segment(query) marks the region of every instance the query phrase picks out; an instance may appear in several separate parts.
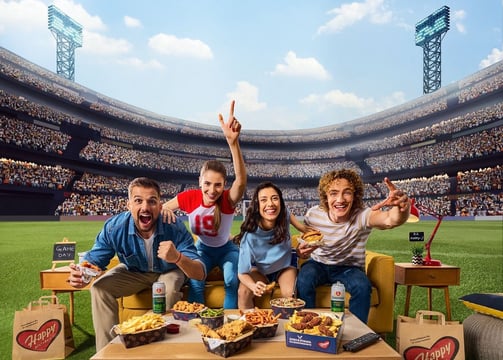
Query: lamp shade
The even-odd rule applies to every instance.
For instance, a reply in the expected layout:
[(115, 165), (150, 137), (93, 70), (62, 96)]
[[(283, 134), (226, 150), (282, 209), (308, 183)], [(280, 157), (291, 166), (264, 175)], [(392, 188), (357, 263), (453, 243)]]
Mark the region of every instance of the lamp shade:
[(415, 205), (415, 199), (413, 198), (411, 199), (410, 200), (410, 214), (407, 220), (407, 222), (411, 223), (418, 222), (419, 220), (419, 210)]

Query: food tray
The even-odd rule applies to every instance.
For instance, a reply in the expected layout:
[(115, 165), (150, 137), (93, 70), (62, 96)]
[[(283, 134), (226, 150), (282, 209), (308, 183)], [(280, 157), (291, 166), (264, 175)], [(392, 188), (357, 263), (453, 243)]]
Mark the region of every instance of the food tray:
[(315, 351), (334, 354), (338, 353), (341, 343), (344, 326), (344, 313), (333, 313), (329, 314), (325, 313), (321, 313), (318, 315), (331, 316), (342, 321), (338, 328), (337, 335), (334, 337), (311, 334), (285, 329), (285, 338), (286, 346)]
[(229, 357), (245, 349), (250, 346), (253, 338), (254, 331), (249, 331), (233, 341), (229, 341), (211, 338), (206, 337), (202, 337), (203, 342), (205, 347), (206, 347), (207, 351), (225, 358)]
[(273, 311), (274, 315), (280, 314), (280, 319), (289, 319), (293, 314), (297, 309), (297, 311), (302, 310), (305, 306), (305, 301), (301, 299), (289, 298), (277, 298), (270, 300), (270, 304)]
[(168, 324), (155, 329), (147, 330), (142, 331), (128, 334), (119, 334), (119, 338), (126, 348), (130, 348), (148, 344), (152, 342), (163, 340), (165, 337)]
[(274, 337), (276, 334), (278, 327), (278, 323), (274, 324), (258, 325), (255, 325), (256, 329), (253, 334), (253, 338), (265, 338)]
[(198, 312), (185, 312), (181, 311), (171, 310), (172, 314), (174, 319), (184, 321), (188, 321), (192, 319), (200, 317)]

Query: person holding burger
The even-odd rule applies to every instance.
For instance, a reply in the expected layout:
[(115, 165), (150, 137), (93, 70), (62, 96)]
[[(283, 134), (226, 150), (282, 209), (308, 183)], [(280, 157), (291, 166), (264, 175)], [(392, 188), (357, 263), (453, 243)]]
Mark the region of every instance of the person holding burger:
[[(312, 246), (306, 241), (301, 242), (298, 247), (298, 252), (301, 258), (310, 258), (301, 267), (298, 275), (297, 284), (298, 296), (306, 302), (306, 308), (315, 308), (316, 288), (321, 285), (330, 284), (340, 281), (351, 295), (349, 306), (349, 310), (363, 322), (367, 324), (371, 295), (371, 284), (365, 273), (365, 258), (366, 244), (372, 229), (389, 229), (402, 225), (408, 218), (410, 211), (410, 198), (401, 190), (397, 189), (393, 183), (387, 178), (383, 179), (389, 191), (388, 198), (370, 208), (363, 205), (364, 185), (362, 179), (353, 169), (342, 169), (327, 172), (320, 178), (318, 189), (320, 204), (309, 209), (304, 218), (304, 222), (308, 226), (319, 230), (323, 236), (322, 242), (316, 246)], [(387, 207), (386, 211), (381, 209)]]

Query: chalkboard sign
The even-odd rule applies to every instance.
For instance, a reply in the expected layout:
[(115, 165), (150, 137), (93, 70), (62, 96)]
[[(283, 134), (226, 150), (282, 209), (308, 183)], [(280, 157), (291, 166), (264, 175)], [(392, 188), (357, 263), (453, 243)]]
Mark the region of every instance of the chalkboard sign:
[(73, 261), (75, 258), (76, 243), (65, 242), (63, 243), (58, 243), (54, 244), (53, 257), (53, 261)]
[(409, 232), (409, 241), (424, 241), (424, 232)]
[(65, 262), (67, 263), (74, 262), (75, 258), (76, 248), (76, 243), (68, 241), (65, 237), (62, 242), (58, 242), (54, 244), (53, 251), (53, 269), (56, 263)]

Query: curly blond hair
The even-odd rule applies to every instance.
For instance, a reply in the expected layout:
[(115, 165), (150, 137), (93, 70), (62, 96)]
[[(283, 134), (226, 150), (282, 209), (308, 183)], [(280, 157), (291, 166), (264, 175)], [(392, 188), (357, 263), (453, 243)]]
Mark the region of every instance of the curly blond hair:
[(329, 209), (327, 193), (329, 187), (335, 179), (345, 179), (352, 185), (354, 193), (354, 198), (353, 205), (351, 209), (351, 212), (359, 208), (363, 208), (364, 183), (358, 173), (353, 170), (349, 169), (341, 169), (339, 170), (334, 170), (323, 174), (319, 181), (318, 190), (320, 201), (320, 206), (324, 211), (328, 212)]

